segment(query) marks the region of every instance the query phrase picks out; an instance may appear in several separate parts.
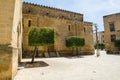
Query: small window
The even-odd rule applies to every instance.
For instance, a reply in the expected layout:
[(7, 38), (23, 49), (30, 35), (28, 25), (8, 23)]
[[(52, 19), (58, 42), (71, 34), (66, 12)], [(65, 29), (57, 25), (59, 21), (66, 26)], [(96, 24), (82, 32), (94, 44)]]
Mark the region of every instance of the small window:
[(110, 29), (110, 31), (115, 31), (115, 28), (114, 23), (110, 23), (109, 25)]
[(71, 26), (69, 24), (68, 26), (68, 31), (70, 31), (71, 30)]
[(31, 20), (28, 20), (28, 27), (32, 26), (31, 25)]
[(84, 32), (86, 32), (86, 28), (84, 28)]
[(114, 42), (116, 39), (116, 35), (111, 35), (111, 42)]
[(47, 11), (46, 15), (48, 16), (49, 14)]
[(31, 13), (31, 10), (28, 10), (28, 13)]

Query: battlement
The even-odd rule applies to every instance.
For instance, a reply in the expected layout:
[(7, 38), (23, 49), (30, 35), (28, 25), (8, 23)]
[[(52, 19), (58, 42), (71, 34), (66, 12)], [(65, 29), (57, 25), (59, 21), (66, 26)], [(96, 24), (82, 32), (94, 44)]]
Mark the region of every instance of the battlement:
[(32, 3), (24, 2), (23, 3), (23, 14), (29, 14), (38, 15), (47, 16), (55, 18), (59, 18), (63, 19), (72, 20), (83, 21), (83, 14), (78, 13), (70, 11), (65, 10), (52, 7), (50, 7), (42, 5)]

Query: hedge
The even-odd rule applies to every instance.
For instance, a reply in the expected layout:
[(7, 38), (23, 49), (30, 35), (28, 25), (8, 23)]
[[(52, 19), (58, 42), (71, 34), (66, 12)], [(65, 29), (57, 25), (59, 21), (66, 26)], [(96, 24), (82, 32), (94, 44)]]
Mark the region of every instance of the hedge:
[(79, 36), (70, 36), (66, 38), (66, 46), (69, 47), (77, 47), (84, 46), (85, 42), (84, 38), (80, 38)]
[(46, 46), (54, 44), (54, 29), (52, 28), (45, 27), (43, 28), (33, 27), (31, 28), (30, 29), (28, 35), (28, 44), (31, 46)]

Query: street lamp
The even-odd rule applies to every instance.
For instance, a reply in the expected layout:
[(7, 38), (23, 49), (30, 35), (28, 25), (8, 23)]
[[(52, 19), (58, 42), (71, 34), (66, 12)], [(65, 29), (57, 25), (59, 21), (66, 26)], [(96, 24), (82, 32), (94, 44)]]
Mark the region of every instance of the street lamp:
[(96, 56), (99, 57), (100, 55), (98, 48), (99, 41), (98, 40), (98, 36), (97, 32), (98, 28), (97, 24), (94, 24), (96, 35)]

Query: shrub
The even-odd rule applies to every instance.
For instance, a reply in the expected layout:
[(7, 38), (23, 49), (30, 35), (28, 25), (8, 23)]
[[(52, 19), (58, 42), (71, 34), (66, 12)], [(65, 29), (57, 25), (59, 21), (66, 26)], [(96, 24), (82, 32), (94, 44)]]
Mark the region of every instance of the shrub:
[(120, 47), (120, 39), (116, 40), (115, 41), (115, 45), (116, 47)]
[(47, 27), (43, 28), (39, 28), (35, 27), (34, 28), (32, 27), (29, 32), (28, 38), (28, 42), (30, 46), (47, 46), (55, 44), (54, 43), (54, 29), (52, 28), (45, 28)]
[(77, 36), (69, 36), (68, 38), (67, 36), (66, 42), (66, 46), (69, 47), (77, 47), (84, 46), (85, 42), (84, 38), (81, 38)]
[[(105, 44), (101, 43), (98, 44), (98, 49), (104, 49), (105, 48)], [(97, 48), (97, 44), (93, 46), (95, 47), (95, 50)]]

